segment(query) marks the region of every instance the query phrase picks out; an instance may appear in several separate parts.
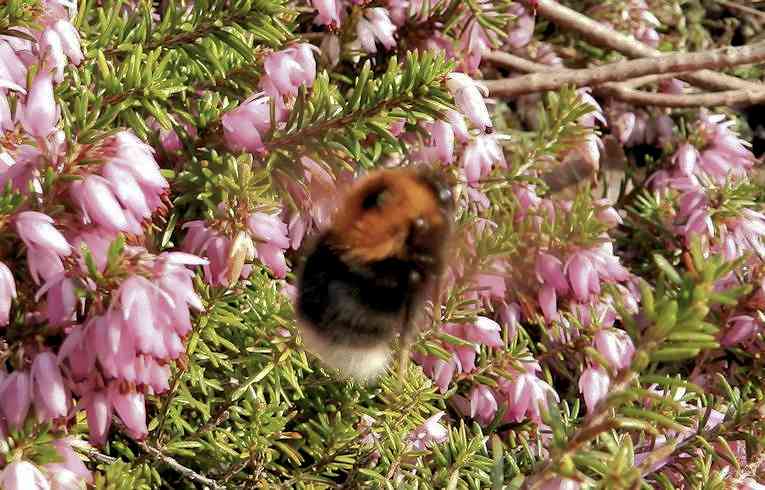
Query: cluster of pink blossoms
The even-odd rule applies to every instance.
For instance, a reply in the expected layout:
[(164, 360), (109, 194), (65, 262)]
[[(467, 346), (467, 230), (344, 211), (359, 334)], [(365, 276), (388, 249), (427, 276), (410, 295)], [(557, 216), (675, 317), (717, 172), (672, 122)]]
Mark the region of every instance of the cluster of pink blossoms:
[[(35, 309), (12, 316), (18, 277), (4, 264), (0, 264), (0, 327), (11, 324), (22, 333), (42, 322), (59, 329), (64, 338), (59, 350), (24, 340), (13, 346), (12, 370), (0, 369), (0, 439), (10, 431), (23, 430), (31, 414), (37, 421), (51, 423), (56, 433), (65, 433), (66, 422), (79, 410), (85, 410), (93, 443), (104, 444), (114, 412), (132, 436), (142, 439), (147, 433), (144, 395), (161, 393), (169, 387), (170, 363), (185, 351), (183, 341), (191, 329), (190, 309), (201, 310), (202, 304), (191, 283), (193, 273), (187, 266), (205, 265), (208, 261), (183, 253), (150, 254), (140, 245), (145, 226), (164, 208), (168, 186), (154, 157), (153, 149), (125, 130), (88, 147), (85, 153), (68, 157), (63, 132), (57, 129), (59, 109), (54, 100), (53, 83), (62, 81), (67, 63), (79, 64), (83, 58), (77, 33), (69, 20), (68, 2), (45, 2), (41, 32), (28, 32), (37, 42), (6, 37), (0, 40), (0, 74), (4, 87), (0, 103), (0, 125), (5, 132), (18, 132), (21, 143), (4, 147), (0, 157), (0, 180), (25, 196), (37, 211), (25, 205), (7, 221), (24, 245), (30, 278), (37, 288)], [(24, 488), (79, 488), (93, 479), (72, 448), (77, 440), (65, 437), (52, 441), (61, 461), (37, 466), (21, 451), (11, 452), (0, 475), (0, 486), (9, 490)], [(55, 188), (41, 195), (40, 174), (49, 168), (68, 177), (54, 183)], [(110, 249), (120, 233), (130, 238), (121, 255), (109, 264)], [(11, 115), (5, 95), (7, 89), (24, 94)], [(25, 91), (27, 69), (35, 63), (39, 72)], [(99, 277), (91, 277), (91, 264), (95, 264)], [(44, 210), (60, 208), (54, 218)], [(55, 203), (45, 201), (54, 195)]]

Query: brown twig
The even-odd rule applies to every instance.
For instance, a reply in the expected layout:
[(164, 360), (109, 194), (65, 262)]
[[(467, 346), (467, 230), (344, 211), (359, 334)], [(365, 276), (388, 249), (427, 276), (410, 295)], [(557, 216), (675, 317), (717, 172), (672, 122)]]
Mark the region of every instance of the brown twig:
[[(491, 93), (497, 96), (510, 96), (557, 89), (567, 85), (573, 85), (577, 87), (601, 85), (610, 82), (619, 82), (649, 75), (696, 71), (708, 68), (720, 69), (733, 66), (753, 63), (765, 60), (765, 41), (754, 45), (727, 48), (691, 53), (676, 53), (618, 62), (585, 69), (560, 69), (553, 71), (546, 70), (542, 73), (533, 73), (522, 76), (485, 82)], [(686, 77), (693, 74), (687, 73), (681, 76)]]
[(663, 107), (704, 107), (731, 106), (743, 104), (753, 105), (765, 102), (765, 86), (758, 90), (731, 90), (718, 92), (689, 94), (670, 94), (647, 92), (616, 85), (612, 87), (603, 87), (604, 91), (609, 95), (622, 101), (638, 105), (649, 105)]
[(144, 442), (139, 442), (140, 447), (149, 454), (177, 471), (186, 478), (195, 482), (200, 483), (214, 489), (224, 489), (225, 487), (214, 480), (200, 474), (181, 464), (173, 458), (164, 454), (162, 451)]
[[(564, 6), (553, 0), (526, 0), (530, 8), (535, 9), (538, 14), (556, 24), (561, 28), (577, 32), (585, 39), (596, 45), (612, 49), (633, 58), (659, 57), (662, 53), (640, 42), (633, 37), (621, 33), (586, 16)], [(735, 77), (707, 70), (686, 74), (682, 78), (690, 83), (706, 89), (719, 90), (760, 90), (760, 84), (754, 83)]]

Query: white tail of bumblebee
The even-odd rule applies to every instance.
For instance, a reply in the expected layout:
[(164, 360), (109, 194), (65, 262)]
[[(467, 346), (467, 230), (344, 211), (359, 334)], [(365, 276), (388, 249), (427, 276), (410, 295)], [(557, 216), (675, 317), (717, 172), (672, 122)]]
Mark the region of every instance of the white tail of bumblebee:
[(388, 342), (366, 347), (351, 346), (329, 342), (316, 334), (312, 327), (298, 322), (299, 329), (306, 349), (318, 356), (324, 365), (329, 368), (338, 370), (344, 377), (353, 379), (364, 384), (372, 384), (386, 369), (392, 356), (392, 349)]

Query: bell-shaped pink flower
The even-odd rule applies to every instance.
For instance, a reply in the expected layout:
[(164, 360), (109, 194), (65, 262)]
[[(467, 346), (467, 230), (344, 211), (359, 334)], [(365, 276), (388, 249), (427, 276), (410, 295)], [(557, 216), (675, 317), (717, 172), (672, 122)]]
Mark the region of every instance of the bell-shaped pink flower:
[(377, 53), (376, 42), (380, 42), (386, 49), (390, 49), (395, 46), (396, 42), (393, 35), (397, 27), (391, 22), (387, 9), (379, 7), (365, 9), (363, 17), (359, 18), (356, 30), (359, 41), (363, 49), (369, 53)]
[(495, 166), (503, 167), (506, 165), (503, 151), (494, 134), (488, 135), (481, 135), (475, 138), (464, 150), (461, 165), (463, 168), (465, 176), (469, 183), (474, 184), (478, 182), (481, 178), (487, 177)]
[(286, 119), (286, 110), (271, 97), (263, 94), (256, 94), (241, 105), (223, 116), (222, 122), (226, 144), (233, 150), (238, 151), (244, 150), (254, 153), (262, 151), (265, 147), (262, 140), (263, 136), (271, 127), (271, 105), (273, 100), (275, 105), (275, 124), (281, 122)]
[(550, 322), (559, 319), (557, 304), (557, 296), (555, 288), (551, 285), (547, 284), (540, 289), (538, 295), (538, 300), (546, 321)]
[(14, 460), (4, 468), (0, 474), (0, 487), (4, 490), (51, 490), (51, 487), (44, 475), (35, 465), (27, 461), (21, 460)]
[(4, 379), (0, 388), (0, 411), (8, 423), (10, 428), (15, 430), (21, 427), (28, 413), (32, 397), (32, 387), (29, 373), (25, 371), (14, 371)]
[(62, 234), (53, 226), (54, 220), (47, 215), (42, 213), (31, 211), (25, 211), (18, 214), (15, 219), (16, 230), (21, 238), (28, 247), (38, 247), (50, 250), (60, 256), (68, 256), (71, 252), (71, 248), (69, 244)]
[(335, 28), (339, 26), (341, 21), (342, 4), (342, 0), (310, 0), (311, 4), (318, 12), (315, 22), (319, 24)]
[(536, 261), (536, 271), (537, 277), (542, 283), (550, 285), (554, 287), (557, 293), (564, 295), (569, 292), (569, 286), (563, 271), (563, 263), (556, 257), (548, 253), (540, 252)]
[(439, 423), (440, 419), (446, 414), (443, 412), (438, 412), (426, 420), (422, 425), (418, 427), (409, 434), (406, 439), (411, 445), (414, 450), (424, 450), (433, 444), (445, 442), (448, 438), (448, 430)]
[(86, 411), (90, 437), (91, 442), (98, 446), (102, 446), (106, 443), (106, 439), (112, 420), (112, 406), (109, 400), (107, 393), (103, 391), (94, 391), (89, 394), (84, 402), (84, 406)]
[(579, 388), (584, 397), (588, 412), (592, 412), (596, 405), (607, 395), (610, 384), (610, 379), (607, 373), (601, 367), (590, 367), (584, 370), (579, 380)]
[(81, 182), (76, 182), (71, 185), (70, 191), (75, 202), (79, 203), (85, 219), (114, 232), (125, 231), (140, 234), (141, 230), (137, 223), (131, 222), (116, 198), (109, 181), (97, 175), (89, 175)]
[(47, 290), (46, 299), (46, 315), (48, 322), (52, 325), (58, 325), (72, 321), (74, 317), (78, 299), (76, 295), (75, 285), (71, 279), (65, 277), (59, 280), (52, 279), (56, 282)]
[(615, 328), (602, 328), (594, 336), (595, 347), (608, 361), (615, 369), (625, 369), (631, 364), (635, 351), (634, 345), (629, 335), (625, 331)]
[(468, 118), (474, 125), (483, 130), (492, 127), (492, 123), (484, 101), (484, 96), (488, 96), (488, 89), (480, 83), (472, 79), (468, 76), (462, 73), (455, 72), (448, 75), (446, 84), (447, 88), (454, 98), (457, 106)]
[(9, 268), (4, 263), (0, 262), (0, 327), (8, 325), (12, 300), (16, 298), (17, 295), (15, 283), (13, 276)]
[(31, 370), (33, 389), (34, 402), (39, 417), (45, 420), (55, 419), (66, 416), (69, 410), (69, 394), (58, 366), (56, 355), (50, 352), (41, 352), (35, 356)]
[(503, 344), (500, 325), (495, 321), (479, 315), (471, 326), (470, 324), (464, 326), (464, 339), (491, 347), (501, 347)]
[(109, 399), (117, 414), (123, 422), (133, 438), (140, 439), (147, 437), (148, 433), (146, 423), (146, 416), (144, 395), (133, 390), (129, 390), (123, 393), (115, 383), (110, 385), (109, 394)]
[(80, 37), (76, 28), (67, 20), (60, 19), (53, 24), (53, 29), (57, 34), (60, 40), (64, 52), (73, 64), (77, 66), (81, 63), (84, 57), (80, 45)]
[(590, 287), (593, 274), (597, 283), (597, 275), (590, 261), (585, 254), (577, 251), (569, 260), (566, 265), (566, 271), (574, 293), (579, 301), (586, 301), (590, 294)]
[(494, 418), (496, 414), (498, 406), (494, 395), (490, 389), (483, 385), (475, 385), (471, 391), (470, 400), (470, 416), (484, 425), (489, 424)]
[(26, 132), (35, 137), (41, 138), (45, 138), (53, 132), (59, 116), (57, 107), (54, 99), (52, 75), (47, 70), (41, 70), (34, 79), (26, 99), (21, 116), (21, 121)]
[(511, 381), (505, 381), (499, 385), (507, 397), (506, 401), (508, 406), (507, 419), (519, 422), (526, 417), (537, 423), (541, 423), (541, 406), (547, 406), (549, 396), (553, 397), (557, 402), (559, 396), (550, 385), (540, 379), (532, 372), (527, 371), (519, 374)]
[(442, 162), (447, 164), (452, 162), (454, 149), (454, 130), (449, 123), (440, 120), (434, 122), (431, 129), (431, 137), (435, 151), (435, 156)]
[(517, 49), (526, 46), (531, 40), (534, 34), (535, 22), (535, 18), (519, 3), (513, 3), (509, 9), (509, 13), (515, 16), (515, 24), (508, 34), (507, 42), (512, 48)]
[(75, 489), (80, 489), (86, 484), (90, 484), (94, 481), (92, 475), (80, 458), (71, 447), (71, 441), (68, 437), (63, 439), (57, 439), (52, 442), (61, 462), (49, 463), (43, 466), (50, 476), (52, 485), (52, 490)]

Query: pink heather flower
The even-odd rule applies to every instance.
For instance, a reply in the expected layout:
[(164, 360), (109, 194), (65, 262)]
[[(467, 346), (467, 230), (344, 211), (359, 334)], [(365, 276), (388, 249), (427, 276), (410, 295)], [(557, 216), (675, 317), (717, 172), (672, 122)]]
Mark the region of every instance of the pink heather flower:
[(12, 300), (16, 298), (17, 295), (15, 283), (13, 276), (9, 268), (4, 263), (0, 262), (0, 327), (8, 325)]
[(492, 123), (486, 106), (483, 98), (488, 95), (488, 89), (482, 84), (474, 80), (463, 73), (453, 72), (448, 75), (446, 84), (449, 91), (454, 98), (457, 106), (468, 118), (473, 124), (482, 130), (492, 128)]
[(698, 149), (687, 143), (683, 143), (678, 149), (673, 158), (673, 160), (682, 174), (687, 175), (693, 175), (699, 156)]
[(460, 112), (450, 109), (446, 111), (447, 121), (451, 126), (455, 139), (462, 143), (466, 143), (469, 139), (470, 135), (469, 135), (467, 126), (465, 121), (465, 117)]
[(0, 385), (0, 411), (11, 429), (17, 429), (21, 427), (28, 413), (32, 397), (32, 390), (29, 372), (23, 371), (14, 371), (4, 379)]
[(124, 392), (119, 388), (117, 383), (111, 383), (109, 390), (109, 399), (117, 414), (125, 425), (131, 436), (139, 440), (145, 438), (148, 434), (146, 423), (146, 417), (144, 395), (131, 390)]
[(70, 279), (65, 277), (53, 278), (49, 281), (38, 291), (37, 297), (46, 292), (46, 318), (51, 325), (59, 325), (73, 320), (74, 318), (78, 300), (76, 294), (74, 282)]
[[(110, 141), (109, 149), (113, 154), (101, 172), (106, 172), (105, 168), (111, 163), (128, 170), (141, 187), (147, 203), (152, 211), (161, 206), (160, 196), (169, 186), (167, 180), (162, 176), (159, 166), (154, 157), (154, 150), (130, 132), (122, 131), (115, 134)], [(107, 176), (107, 179), (113, 178)]]
[(135, 234), (142, 234), (141, 227), (132, 215), (128, 216), (119, 203), (108, 180), (96, 175), (89, 175), (80, 182), (74, 182), (70, 187), (71, 198), (80, 206), (84, 223), (93, 223), (107, 230), (114, 232), (126, 231)]
[(77, 489), (83, 488), (85, 484), (93, 484), (93, 479), (92, 475), (80, 458), (71, 447), (74, 440), (69, 438), (52, 440), (52, 444), (56, 450), (61, 461), (59, 462), (45, 464), (44, 468), (50, 476), (52, 490)]
[(22, 86), (26, 86), (27, 70), (26, 64), (19, 58), (16, 50), (5, 40), (0, 40), (0, 88), (11, 88), (17, 91), (23, 91)]
[(356, 28), (357, 35), (363, 49), (369, 53), (377, 53), (376, 42), (380, 42), (386, 49), (390, 49), (394, 47), (396, 42), (393, 36), (396, 30), (396, 26), (391, 22), (388, 11), (384, 8), (378, 7), (364, 10), (364, 16), (359, 19)]
[(574, 254), (567, 262), (565, 267), (565, 271), (571, 284), (574, 293), (579, 301), (585, 302), (589, 297), (590, 293), (596, 292), (591, 290), (592, 283), (598, 284), (598, 280), (597, 273), (587, 255), (580, 251)]
[(262, 93), (258, 93), (251, 97), (237, 108), (224, 115), (222, 120), (225, 142), (232, 150), (237, 151), (245, 150), (254, 153), (262, 151), (265, 147), (262, 141), (262, 136), (272, 128), (271, 115), (271, 104), (274, 100), (275, 108), (275, 125), (286, 120), (287, 113), (283, 106), (273, 98)]
[(312, 87), (316, 74), (316, 64), (313, 55), (314, 48), (306, 43), (301, 43), (270, 55), (265, 58), (264, 63), (265, 76), (261, 78), (261, 88), (272, 97), (277, 98), (281, 96), (297, 96), (300, 85)]
[(600, 221), (606, 224), (611, 228), (615, 227), (623, 223), (623, 221), (617, 210), (613, 207), (607, 199), (600, 199), (595, 202), (596, 205), (601, 207), (597, 211), (596, 217)]
[(497, 307), (497, 312), (501, 321), (505, 326), (508, 332), (508, 338), (511, 340), (516, 337), (518, 328), (520, 324), (521, 312), (520, 307), (517, 303), (505, 304), (504, 302)]
[(528, 12), (520, 3), (513, 3), (508, 12), (515, 17), (515, 24), (508, 34), (507, 40), (509, 45), (515, 49), (521, 48), (527, 45), (530, 41), (534, 33), (535, 23), (535, 17)]
[(594, 335), (594, 343), (596, 348), (608, 361), (615, 369), (625, 369), (631, 364), (635, 351), (634, 345), (630, 337), (625, 331), (615, 328), (602, 328)]
[(332, 28), (336, 28), (340, 25), (342, 9), (342, 0), (310, 0), (312, 5), (318, 12), (315, 22), (321, 25), (326, 25)]
[(465, 148), (461, 164), (466, 178), (469, 183), (473, 184), (477, 183), (480, 179), (487, 177), (495, 166), (503, 167), (506, 165), (503, 151), (494, 134), (484, 134), (477, 137)]
[(471, 391), (470, 400), (470, 416), (484, 425), (488, 425), (494, 418), (498, 408), (496, 400), (491, 390), (487, 387), (483, 385), (475, 385)]
[(442, 121), (435, 121), (431, 128), (431, 137), (433, 145), (435, 149), (435, 156), (442, 162), (447, 164), (452, 162), (454, 149), (454, 142), (455, 132), (450, 123)]
[(88, 394), (84, 400), (84, 405), (87, 416), (90, 438), (91, 442), (98, 446), (103, 446), (106, 442), (106, 440), (112, 419), (112, 406), (105, 391), (95, 391)]
[(54, 98), (52, 80), (51, 74), (45, 70), (41, 70), (36, 76), (33, 81), (21, 113), (20, 120), (26, 132), (35, 137), (41, 138), (45, 138), (53, 132), (58, 121), (59, 115)]
[(538, 296), (538, 300), (546, 321), (550, 322), (560, 319), (557, 306), (557, 296), (555, 287), (549, 284), (545, 284), (539, 291)]
[(540, 251), (536, 261), (536, 272), (538, 280), (544, 284), (552, 285), (558, 293), (565, 295), (569, 292), (569, 286), (563, 271), (563, 263), (555, 256)]
[(71, 252), (71, 248), (69, 244), (62, 234), (53, 226), (54, 220), (47, 215), (42, 213), (31, 211), (25, 211), (18, 214), (15, 220), (16, 230), (28, 248), (36, 247), (52, 251), (60, 256), (68, 256)]
[(748, 315), (740, 315), (730, 319), (728, 323), (728, 328), (721, 341), (721, 344), (726, 347), (732, 346), (750, 337), (753, 333), (757, 331), (759, 324), (754, 318)]
[(532, 372), (527, 372), (519, 373), (512, 381), (505, 380), (501, 380), (500, 385), (501, 391), (507, 398), (508, 411), (506, 415), (507, 420), (519, 422), (528, 417), (537, 424), (541, 423), (541, 416), (540, 405), (547, 406), (549, 396), (552, 396), (557, 402), (558, 396), (554, 389), (548, 384), (539, 378)]
[(464, 70), (469, 73), (475, 72), (479, 66), (483, 56), (491, 50), (491, 41), (484, 30), (477, 21), (473, 20), (468, 28), (465, 29), (461, 39), (462, 50), (466, 53), (464, 60)]
[(52, 28), (59, 37), (63, 50), (66, 55), (75, 66), (79, 65), (82, 61), (84, 57), (80, 45), (80, 37), (78, 32), (74, 26), (67, 20), (62, 19), (55, 22)]
[(636, 125), (636, 116), (634, 112), (625, 112), (620, 114), (612, 124), (612, 130), (615, 135), (621, 144), (626, 145), (631, 137)]
[[(448, 387), (455, 374), (461, 372), (462, 366), (459, 358), (457, 354), (453, 354), (451, 358), (447, 361), (441, 359), (432, 355), (426, 355), (416, 352), (413, 355), (414, 360), (421, 365), (424, 373), (438, 386), (441, 393), (445, 393), (448, 389)], [(471, 351), (475, 354), (474, 349), (466, 348)], [(445, 330), (448, 331), (449, 327), (445, 325)]]
[(610, 384), (610, 380), (608, 374), (600, 367), (590, 367), (585, 369), (580, 377), (578, 385), (581, 393), (583, 394), (589, 414), (594, 410), (595, 406), (607, 395)]
[(55, 419), (67, 416), (69, 409), (69, 393), (59, 369), (56, 356), (50, 352), (41, 352), (35, 356), (31, 370), (34, 402), (39, 418), (45, 420)]
[(14, 460), (4, 468), (0, 474), (0, 487), (4, 490), (50, 490), (52, 488), (42, 472), (33, 464), (27, 461), (19, 460)]
[(406, 441), (416, 450), (424, 450), (435, 443), (444, 443), (448, 438), (448, 430), (439, 423), (440, 419), (446, 414), (441, 411), (428, 418), (423, 424), (415, 429), (407, 436)]
[(577, 90), (578, 97), (582, 103), (587, 104), (591, 107), (591, 111), (587, 114), (579, 118), (578, 122), (583, 126), (591, 128), (595, 126), (596, 122), (599, 122), (604, 125), (607, 125), (603, 110), (599, 103), (590, 95), (590, 89), (586, 87)]
[(472, 342), (492, 347), (501, 347), (503, 343), (501, 335), (501, 328), (499, 324), (493, 320), (482, 316), (478, 316), (473, 324), (468, 324), (464, 325), (464, 338)]

